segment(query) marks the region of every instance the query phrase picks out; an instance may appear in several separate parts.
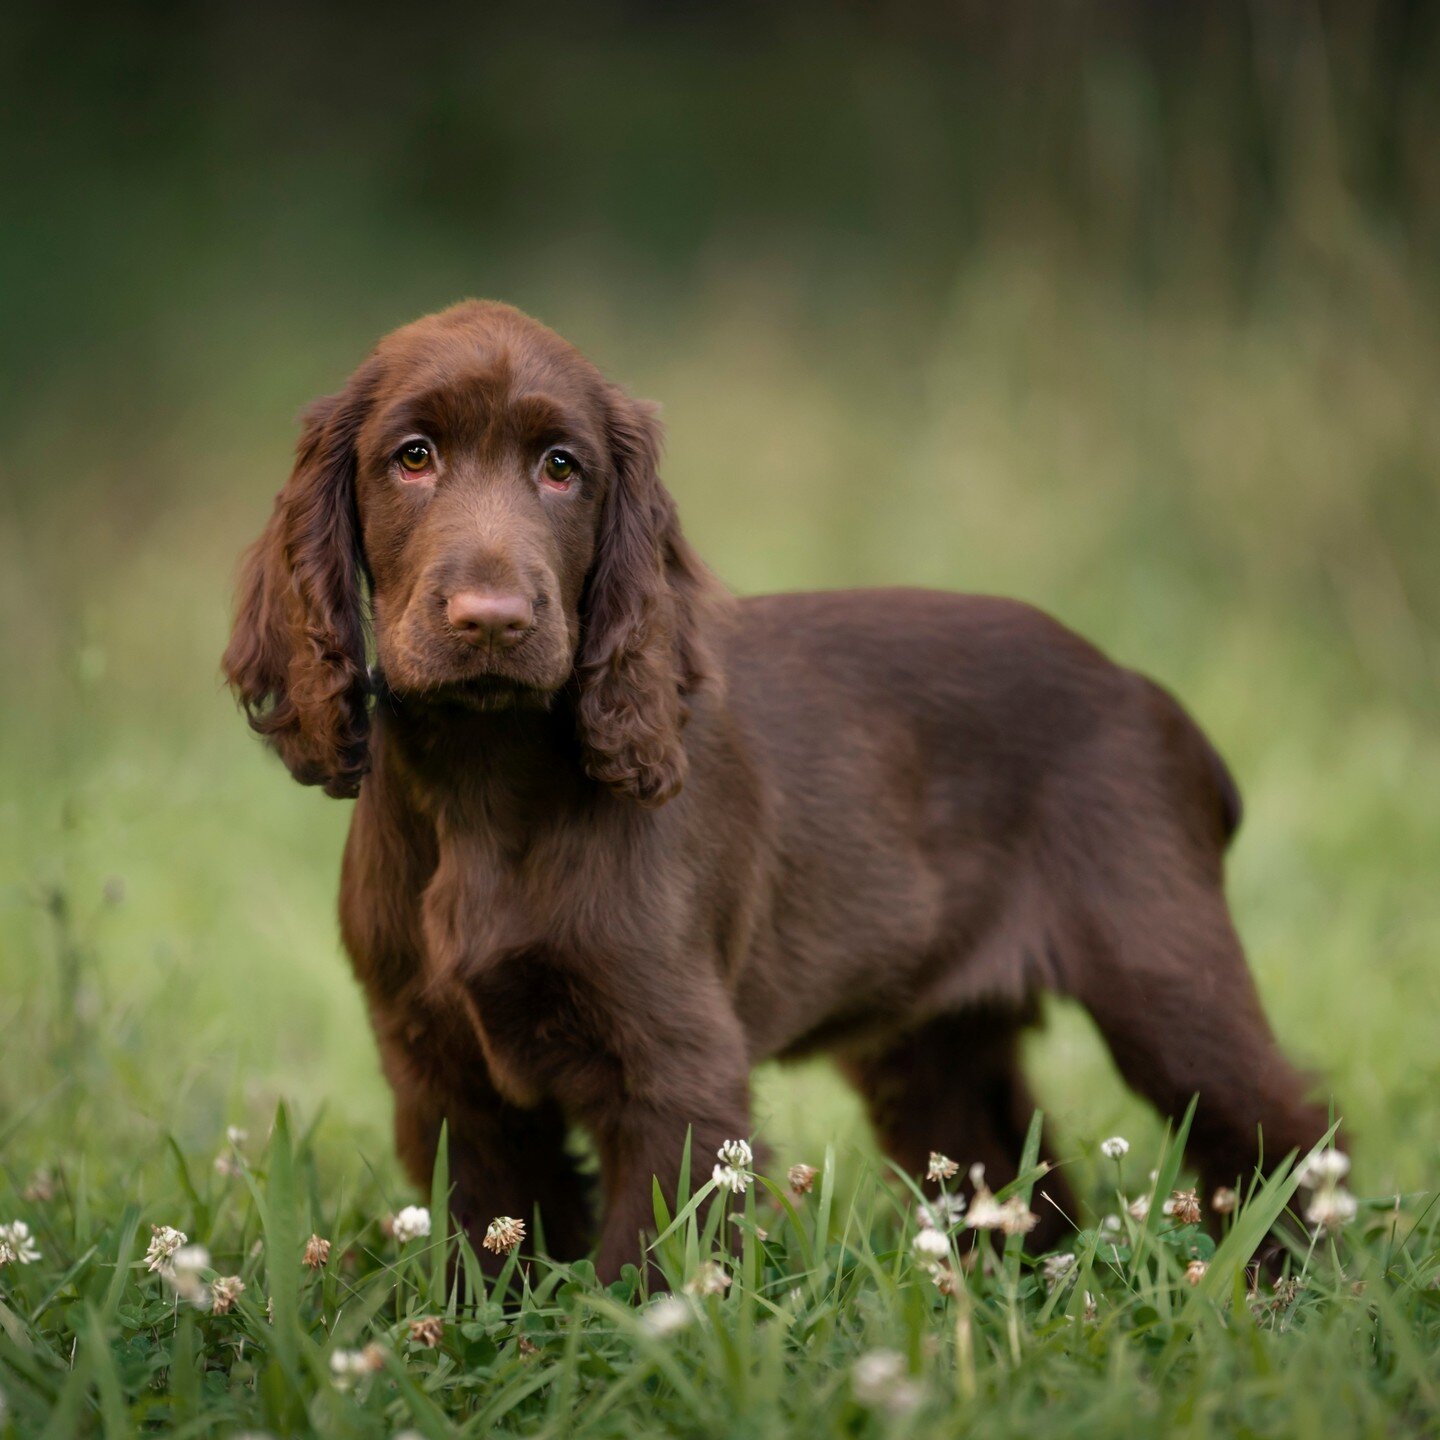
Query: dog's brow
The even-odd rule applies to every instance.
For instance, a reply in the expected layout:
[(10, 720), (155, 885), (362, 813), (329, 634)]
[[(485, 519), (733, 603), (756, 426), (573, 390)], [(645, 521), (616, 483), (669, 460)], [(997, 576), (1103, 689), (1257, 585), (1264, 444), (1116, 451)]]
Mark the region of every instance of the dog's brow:
[(473, 428), (482, 428), (495, 407), (496, 398), (488, 387), (477, 384), (473, 387), (438, 386), (416, 393), (399, 396), (377, 416), (380, 430), (389, 438), (415, 429), (429, 434), (442, 433), (450, 435)]
[(478, 442), (498, 421), (509, 436), (532, 444), (570, 438), (593, 448), (598, 438), (584, 413), (543, 392), (512, 396), (502, 387), (481, 380), (470, 384), (440, 386), (398, 398), (377, 415), (378, 430), (388, 444), (411, 431)]
[(507, 418), (511, 427), (522, 436), (533, 439), (556, 439), (568, 436), (587, 438), (590, 427), (574, 409), (546, 394), (533, 393), (514, 397), (507, 407)]

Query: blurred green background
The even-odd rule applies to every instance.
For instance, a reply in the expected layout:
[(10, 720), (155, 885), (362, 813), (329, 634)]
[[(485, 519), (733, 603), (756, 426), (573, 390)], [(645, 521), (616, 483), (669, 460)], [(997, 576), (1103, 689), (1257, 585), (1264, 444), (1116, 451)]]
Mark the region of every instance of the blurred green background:
[[(1433, 1179), (1440, 1098), (1440, 29), (1433, 4), (1253, 4), (677, 6), (613, 4), (501, 16), (483, 7), (148, 6), (144, 17), (20, 5), (3, 21), (0, 262), (0, 1131), (5, 1163), (143, 1164), (167, 1128), (202, 1145), (228, 1121), (259, 1123), (278, 1093), (336, 1116), (333, 1142), (388, 1168), (388, 1098), (337, 940), (332, 908), (347, 806), (295, 786), (247, 733), (217, 679), (235, 561), (286, 474), (299, 408), (337, 387), (380, 332), (468, 294), (509, 299), (564, 332), (620, 382), (663, 403), (671, 437), (666, 475), (703, 555), (739, 591), (899, 582), (1001, 592), (1029, 598), (1178, 691), (1234, 766), (1249, 806), (1231, 869), (1233, 898), (1267, 1002), (1286, 1045), (1331, 1084), (1357, 1140), (1359, 1188), (1376, 1194)], [(1155, 1123), (1123, 1092), (1087, 1022), (1060, 1008), (1032, 1056), (1041, 1092), (1071, 1150), (1120, 1127), (1138, 1138)], [(760, 1079), (758, 1110), (783, 1157), (865, 1143), (853, 1104), (823, 1066)]]

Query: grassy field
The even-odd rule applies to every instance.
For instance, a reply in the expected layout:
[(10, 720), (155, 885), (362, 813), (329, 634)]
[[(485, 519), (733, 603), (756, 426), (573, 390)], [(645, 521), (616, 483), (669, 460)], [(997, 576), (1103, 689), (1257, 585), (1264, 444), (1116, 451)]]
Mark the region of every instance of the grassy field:
[[(1332, 309), (1223, 317), (1185, 300), (1134, 302), (1037, 254), (967, 273), (922, 343), (843, 323), (820, 338), (778, 320), (764, 284), (717, 280), (657, 350), (622, 319), (562, 293), (537, 306), (639, 391), (664, 398), (672, 434), (667, 475), (701, 549), (738, 589), (896, 581), (994, 590), (1033, 598), (1182, 694), (1235, 766), (1249, 803), (1230, 886), (1261, 986), (1283, 1040), (1318, 1075), (1354, 1145), (1358, 1219), (1288, 1262), (1304, 1288), (1248, 1294), (1240, 1243), (1221, 1250), (1202, 1286), (1184, 1279), (1197, 1232), (1161, 1219), (1114, 1234), (1095, 1227), (1150, 1186), (1162, 1129), (1122, 1088), (1084, 1018), (1059, 1008), (1030, 1053), (1040, 1092), (1088, 1208), (1071, 1248), (1086, 1274), (1052, 1294), (1029, 1262), (986, 1260), (947, 1298), (908, 1247), (915, 1225), (903, 1185), (876, 1161), (853, 1100), (822, 1065), (758, 1076), (756, 1115), (779, 1168), (737, 1204), (747, 1240), (728, 1292), (657, 1312), (521, 1253), (508, 1288), (446, 1290), (440, 1202), (406, 1192), (389, 1154), (387, 1098), (336, 940), (332, 899), (346, 807), (294, 786), (246, 735), (216, 679), (233, 559), (284, 471), (293, 406), (341, 378), (343, 361), (275, 381), (237, 418), (221, 393), (86, 479), (91, 506), (19, 500), (0, 539), (7, 697), (3, 725), (4, 950), (0, 952), (0, 1222), (25, 1221), (42, 1258), (0, 1268), (0, 1382), (14, 1434), (175, 1432), (564, 1434), (1155, 1433), (1420, 1433), (1440, 1422), (1436, 1135), (1440, 1133), (1440, 919), (1433, 479), (1440, 456), (1435, 335), (1374, 276)], [(141, 1263), (153, 1225), (178, 1227), (246, 1288), (228, 1315), (189, 1307)], [(383, 1218), (414, 1201), (433, 1204), (435, 1234), (401, 1247), (383, 1236)], [(680, 1229), (665, 1258), (676, 1283), (692, 1279), (707, 1238)], [(337, 1386), (333, 1353), (381, 1346), (381, 1368)], [(801, 1160), (824, 1170), (815, 1194), (785, 1206), (783, 1167)], [(1288, 1197), (1282, 1185), (1229, 1223), (1244, 1237)], [(1121, 1176), (1096, 1150), (1113, 1131), (1134, 1142)], [(335, 1242), (320, 1274), (299, 1264), (312, 1230)], [(445, 1319), (436, 1349), (409, 1340), (413, 1317)], [(228, 1125), (251, 1137), (231, 1155)]]
[[(0, 54), (8, 94), (43, 97), (0, 145), (0, 177), (17, 203), (0, 237), (0, 535), (0, 1278), (0, 1435), (557, 1435), (1434, 1435), (1440, 1428), (1440, 385), (1440, 192), (1433, 183), (1440, 51), (1431, 6), (1166, 6), (1021, 6), (924, 25), (903, 6), (774, 7), (763, 46), (699, 13), (614, 40), (586, 19), (553, 43), (474, 6), (341, 34), (319, 10), (207, 7), (143, 27), (119, 11), (82, 26), (24, 4)], [(1247, 806), (1228, 875), (1234, 909), (1276, 1030), (1331, 1102), (1353, 1155), (1354, 1217), (1315, 1239), (1291, 1168), (1243, 1200), (1213, 1241), (1162, 1204), (1190, 1182), (1163, 1122), (1125, 1092), (1087, 1019), (1054, 1005), (1027, 1058), (1083, 1207), (1068, 1267), (993, 1250), (960, 1220), (943, 1256), (918, 1250), (914, 1186), (878, 1160), (854, 1099), (823, 1063), (756, 1075), (755, 1119), (774, 1166), (700, 1228), (688, 1197), (658, 1198), (659, 1261), (682, 1300), (671, 1305), (549, 1266), (525, 1239), (503, 1283), (487, 1289), (445, 1223), (445, 1175), (417, 1196), (390, 1153), (388, 1096), (337, 938), (333, 902), (348, 807), (296, 786), (247, 733), (217, 678), (235, 564), (287, 471), (299, 407), (340, 384), (378, 332), (471, 292), (512, 300), (563, 331), (634, 392), (662, 400), (671, 438), (665, 475), (700, 552), (740, 592), (900, 582), (1004, 593), (1034, 601), (1182, 696), (1237, 773)], [(1244, 1262), (1283, 1208), (1297, 1216), (1279, 1277)], [(146, 1265), (159, 1226), (205, 1248), (169, 1280)], [(705, 1263), (720, 1226), (739, 1239), (722, 1285)], [(426, 1206), (431, 1233), (397, 1240), (387, 1218)], [(786, 1185), (794, 1163), (819, 1171), (806, 1196)], [(321, 1265), (303, 1263), (311, 1234), (332, 1242)]]

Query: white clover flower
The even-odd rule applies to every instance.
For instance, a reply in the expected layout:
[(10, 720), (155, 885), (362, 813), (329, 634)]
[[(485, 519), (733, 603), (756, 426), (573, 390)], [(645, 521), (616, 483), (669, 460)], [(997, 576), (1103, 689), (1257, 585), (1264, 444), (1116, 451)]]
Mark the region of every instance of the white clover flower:
[(810, 1193), (820, 1172), (817, 1168), (803, 1163), (798, 1163), (788, 1168), (787, 1177), (792, 1193), (798, 1197)]
[(431, 1218), (428, 1209), (414, 1205), (405, 1207), (392, 1218), (391, 1225), (391, 1233), (397, 1243), (404, 1244), (415, 1239), (428, 1237), (431, 1233)]
[(992, 1193), (982, 1186), (971, 1201), (965, 1222), (969, 1229), (998, 1229), (1007, 1236), (1028, 1234), (1038, 1222), (1039, 1217), (1029, 1210), (1021, 1196), (1017, 1194), (1002, 1202), (996, 1201)]
[(939, 1182), (951, 1179), (958, 1173), (959, 1163), (939, 1152), (932, 1151), (929, 1155), (926, 1179), (933, 1182)]
[(712, 1179), (719, 1188), (726, 1189), (737, 1195), (745, 1193), (750, 1183), (752, 1176), (744, 1170), (724, 1164), (716, 1164), (712, 1171)]
[(712, 1170), (712, 1179), (717, 1186), (737, 1194), (745, 1193), (754, 1177), (752, 1170), (754, 1158), (751, 1146), (743, 1139), (724, 1141), (716, 1152), (719, 1162)]
[(852, 1373), (857, 1390), (871, 1391), (878, 1386), (889, 1385), (906, 1373), (905, 1357), (895, 1350), (878, 1349), (866, 1353), (855, 1361)]
[(724, 1295), (732, 1283), (732, 1278), (720, 1264), (708, 1260), (700, 1266), (696, 1273), (685, 1285), (685, 1289), (688, 1293), (699, 1296)]
[(227, 1127), (226, 1136), (228, 1142), (233, 1148), (240, 1149), (248, 1140), (248, 1130), (234, 1125)]
[(180, 1299), (199, 1308), (206, 1308), (211, 1302), (210, 1286), (202, 1279), (202, 1272), (210, 1267), (210, 1254), (203, 1245), (186, 1245), (175, 1249), (168, 1258), (168, 1269), (161, 1272), (166, 1283)]
[(742, 1139), (724, 1141), (717, 1151), (718, 1160), (731, 1167), (737, 1169), (750, 1169), (753, 1165), (753, 1151), (748, 1142)]
[(1319, 1231), (1335, 1231), (1354, 1219), (1358, 1210), (1358, 1204), (1354, 1196), (1340, 1183), (1350, 1171), (1350, 1159), (1345, 1153), (1334, 1149), (1327, 1149), (1311, 1156), (1296, 1170), (1299, 1185), (1313, 1193), (1305, 1212), (1305, 1219)]
[(1151, 1197), (1147, 1195), (1141, 1195), (1127, 1205), (1128, 1211), (1132, 1218), (1141, 1222), (1147, 1219), (1151, 1206)]
[(941, 1230), (947, 1230), (957, 1225), (964, 1216), (967, 1206), (966, 1198), (959, 1194), (942, 1194), (931, 1201), (920, 1204), (917, 1208), (917, 1220), (922, 1227)]
[(1107, 1214), (1103, 1219), (1100, 1227), (1102, 1232), (1111, 1235), (1119, 1233), (1123, 1228), (1122, 1220), (1117, 1214)]
[(1316, 1153), (1305, 1160), (1297, 1170), (1297, 1180), (1300, 1186), (1310, 1189), (1336, 1184), (1349, 1173), (1351, 1163), (1347, 1154), (1335, 1149), (1327, 1149)]
[(940, 1260), (948, 1257), (950, 1252), (949, 1242), (941, 1230), (933, 1228), (921, 1228), (912, 1239), (912, 1248), (916, 1254), (928, 1260)]
[(152, 1237), (144, 1260), (148, 1270), (166, 1277), (173, 1274), (172, 1258), (176, 1251), (188, 1243), (188, 1235), (170, 1226), (152, 1226)]
[(1198, 1258), (1189, 1262), (1186, 1269), (1186, 1279), (1191, 1286), (1198, 1286), (1206, 1274), (1208, 1267), (1207, 1262)]
[(483, 1247), (497, 1254), (506, 1253), (516, 1248), (525, 1236), (525, 1222), (515, 1217), (501, 1216), (493, 1218), (488, 1226), (482, 1242)]
[(987, 1229), (998, 1228), (1003, 1218), (1003, 1213), (1000, 1206), (988, 1189), (983, 1188), (978, 1190), (969, 1206), (966, 1221), (967, 1227), (973, 1229)]
[(902, 1415), (916, 1408), (924, 1397), (924, 1385), (909, 1376), (904, 1356), (894, 1350), (878, 1349), (863, 1354), (852, 1366), (852, 1387), (856, 1400), (867, 1408), (882, 1409), (894, 1415)]
[(232, 1275), (217, 1278), (210, 1287), (211, 1312), (216, 1315), (226, 1314), (232, 1309), (236, 1300), (247, 1288), (239, 1276)]
[(26, 1265), (39, 1261), (42, 1257), (32, 1237), (27, 1223), (18, 1219), (7, 1225), (0, 1225), (0, 1244), (8, 1253), (8, 1260)]
[(1001, 1207), (1005, 1214), (1000, 1227), (1005, 1236), (1026, 1235), (1038, 1225), (1039, 1216), (1030, 1210), (1021, 1196), (1017, 1194), (1005, 1202)]
[(1074, 1279), (1077, 1272), (1077, 1260), (1074, 1253), (1066, 1252), (1049, 1255), (1042, 1263), (1042, 1274), (1047, 1290), (1051, 1292)]
[(1162, 1213), (1175, 1219), (1182, 1224), (1198, 1224), (1202, 1217), (1201, 1205), (1196, 1190), (1180, 1190), (1176, 1189), (1164, 1203)]
[(1118, 1160), (1128, 1153), (1130, 1146), (1128, 1140), (1122, 1136), (1117, 1135), (1108, 1138), (1102, 1142), (1100, 1148), (1103, 1155), (1107, 1158), (1113, 1160)]
[(1331, 1183), (1316, 1192), (1305, 1210), (1305, 1219), (1318, 1229), (1333, 1231), (1354, 1220), (1358, 1210), (1356, 1198), (1343, 1186)]
[(673, 1295), (666, 1295), (657, 1299), (649, 1305), (642, 1317), (642, 1324), (647, 1331), (656, 1336), (666, 1336), (674, 1334), (687, 1327), (695, 1316), (691, 1307), (685, 1300)]
[(330, 1359), (332, 1379), (338, 1389), (348, 1390), (383, 1366), (384, 1353), (380, 1346), (372, 1344), (361, 1350), (338, 1349), (332, 1352)]
[(210, 1266), (210, 1253), (205, 1246), (198, 1244), (191, 1244), (176, 1249), (171, 1256), (172, 1267), (177, 1275), (194, 1273)]

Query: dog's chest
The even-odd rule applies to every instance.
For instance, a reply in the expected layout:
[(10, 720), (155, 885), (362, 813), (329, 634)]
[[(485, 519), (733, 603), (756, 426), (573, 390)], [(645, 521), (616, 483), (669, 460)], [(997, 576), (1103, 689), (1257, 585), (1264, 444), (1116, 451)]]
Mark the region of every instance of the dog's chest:
[(597, 915), (588, 914), (558, 872), (546, 873), (547, 857), (531, 854), (520, 864), (482, 842), (447, 845), (423, 898), (422, 910), (428, 988), (452, 995), (473, 1026), (495, 1087), (514, 1103), (532, 1104), (549, 1095), (579, 1111), (625, 1084), (617, 1049), (613, 973), (605, 957), (617, 954), (617, 942)]

